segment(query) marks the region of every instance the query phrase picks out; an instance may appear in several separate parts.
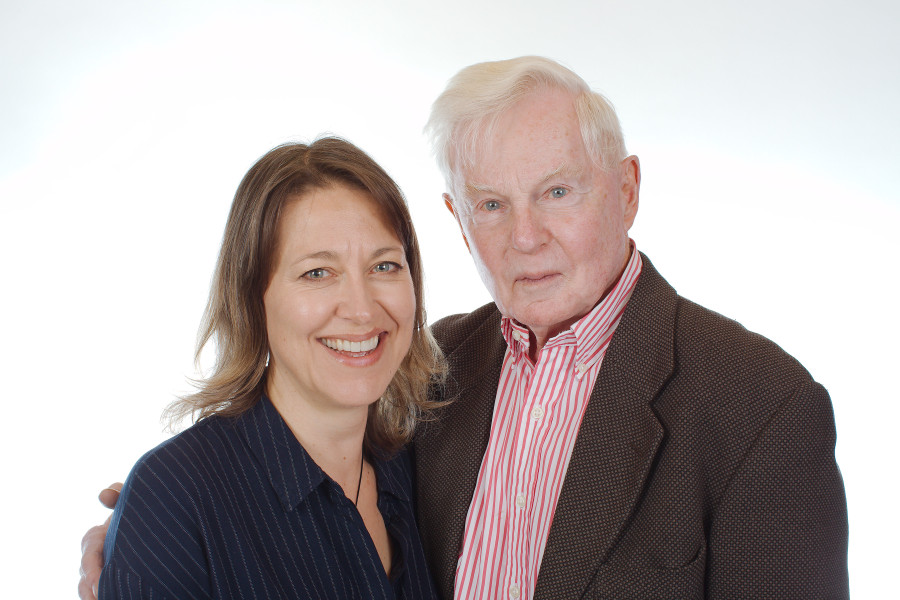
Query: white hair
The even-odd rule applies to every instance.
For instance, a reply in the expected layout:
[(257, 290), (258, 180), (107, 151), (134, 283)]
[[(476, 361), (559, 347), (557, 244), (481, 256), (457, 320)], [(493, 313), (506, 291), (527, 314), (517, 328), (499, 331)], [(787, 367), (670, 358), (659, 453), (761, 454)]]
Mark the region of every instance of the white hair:
[(435, 100), (425, 131), (432, 145), (433, 152), (450, 190), (454, 190), (454, 176), (464, 169), (471, 168), (501, 115), (529, 94), (546, 89), (559, 89), (570, 92), (574, 97), (575, 109), (585, 147), (595, 164), (606, 170), (614, 168), (626, 155), (624, 140), (618, 118), (612, 105), (604, 96), (591, 90), (587, 83), (571, 70), (552, 60), (536, 56), (525, 56), (507, 60), (479, 63), (464, 68), (451, 79), (443, 93)]

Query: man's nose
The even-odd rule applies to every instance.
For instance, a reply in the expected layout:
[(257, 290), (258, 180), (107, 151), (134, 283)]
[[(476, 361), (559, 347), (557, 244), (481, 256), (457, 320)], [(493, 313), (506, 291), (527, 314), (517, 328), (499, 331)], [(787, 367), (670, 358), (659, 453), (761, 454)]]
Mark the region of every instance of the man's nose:
[(529, 203), (517, 207), (513, 210), (512, 227), (512, 246), (517, 250), (524, 252), (531, 252), (541, 247), (546, 241), (547, 233), (546, 224), (536, 210)]

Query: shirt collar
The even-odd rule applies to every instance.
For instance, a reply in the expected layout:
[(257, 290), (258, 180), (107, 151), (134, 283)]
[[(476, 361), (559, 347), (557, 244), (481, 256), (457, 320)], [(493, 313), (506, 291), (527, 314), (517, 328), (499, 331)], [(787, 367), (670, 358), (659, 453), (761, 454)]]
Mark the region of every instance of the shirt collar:
[(412, 467), (407, 451), (404, 447), (394, 456), (385, 460), (372, 459), (372, 463), (376, 473), (376, 482), (380, 499), (386, 493), (404, 502), (411, 502), (410, 491), (412, 487), (411, 475)]
[(263, 395), (260, 400), (248, 411), (237, 418), (236, 426), (246, 441), (250, 450), (264, 469), (286, 512), (292, 510), (326, 479), (324, 472), (312, 459), (296, 438), (267, 396)]
[[(545, 348), (567, 345), (576, 345), (575, 362), (588, 368), (602, 356), (602, 352), (617, 324), (634, 288), (642, 268), (642, 260), (634, 241), (630, 239), (631, 255), (623, 272), (611, 290), (591, 311), (566, 329), (547, 341)], [(509, 347), (518, 355), (528, 355), (530, 342), (530, 333), (527, 327), (504, 315), (501, 319), (501, 332)]]
[[(291, 511), (302, 502), (319, 486), (331, 479), (315, 462), (299, 442), (271, 401), (264, 393), (259, 402), (237, 418), (235, 425), (243, 436), (251, 452), (262, 466), (285, 511)], [(404, 450), (389, 460), (372, 460), (376, 475), (378, 494), (387, 493), (405, 502), (411, 501), (408, 491), (411, 487), (409, 458)]]

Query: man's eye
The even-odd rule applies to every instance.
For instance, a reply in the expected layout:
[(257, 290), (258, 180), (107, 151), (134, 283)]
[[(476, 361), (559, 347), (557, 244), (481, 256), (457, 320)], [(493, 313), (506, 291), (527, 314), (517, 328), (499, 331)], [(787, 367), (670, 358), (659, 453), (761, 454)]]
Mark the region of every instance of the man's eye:
[(400, 269), (400, 265), (397, 263), (388, 261), (380, 263), (374, 267), (374, 271), (381, 273), (392, 272)]
[(320, 269), (315, 269), (305, 272), (301, 277), (309, 279), (324, 279), (327, 275), (327, 271), (324, 269), (318, 268)]
[(550, 195), (553, 198), (562, 198), (568, 194), (568, 189), (560, 187), (551, 188)]
[(491, 200), (484, 203), (483, 208), (487, 211), (494, 211), (500, 209), (500, 203), (497, 201)]

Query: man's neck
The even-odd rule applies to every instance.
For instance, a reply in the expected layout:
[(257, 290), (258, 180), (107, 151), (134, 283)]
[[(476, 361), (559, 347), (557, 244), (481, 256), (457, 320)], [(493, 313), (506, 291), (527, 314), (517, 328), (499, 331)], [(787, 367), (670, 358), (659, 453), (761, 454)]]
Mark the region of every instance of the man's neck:
[(547, 327), (535, 327), (522, 323), (528, 328), (530, 337), (529, 350), (529, 359), (536, 364), (543, 348), (548, 341), (577, 322), (599, 305), (618, 284), (630, 261), (635, 250), (633, 245), (629, 243), (629, 250), (619, 272), (614, 280), (602, 293), (599, 298), (588, 311)]

